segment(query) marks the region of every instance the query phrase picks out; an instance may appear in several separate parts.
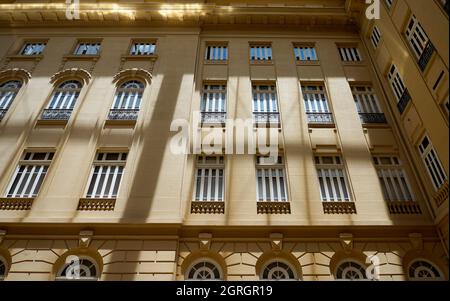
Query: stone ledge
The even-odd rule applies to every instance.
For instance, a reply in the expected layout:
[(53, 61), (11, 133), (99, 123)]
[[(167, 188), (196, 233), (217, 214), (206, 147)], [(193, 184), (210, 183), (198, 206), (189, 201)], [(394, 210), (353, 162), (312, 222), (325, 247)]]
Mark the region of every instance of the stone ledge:
[(257, 203), (257, 213), (260, 214), (291, 214), (290, 203), (286, 201), (271, 202), (269, 201), (260, 201), (258, 202)]
[(112, 199), (92, 198), (81, 198), (78, 205), (77, 210), (84, 211), (110, 211), (114, 210), (115, 203), (116, 199)]
[(191, 213), (196, 214), (223, 214), (224, 212), (225, 207), (223, 201), (192, 201), (191, 204)]
[(439, 207), (448, 199), (449, 195), (449, 185), (448, 181), (446, 181), (439, 190), (434, 197), (435, 202), (437, 206), (438, 207)]
[(422, 212), (420, 206), (417, 202), (411, 201), (391, 201), (386, 203), (388, 203), (389, 212), (392, 214), (422, 214)]
[(0, 198), (0, 210), (30, 210), (33, 202), (34, 198)]
[(356, 209), (355, 204), (354, 202), (344, 201), (340, 202), (322, 202), (325, 215), (326, 214), (355, 214), (357, 213)]

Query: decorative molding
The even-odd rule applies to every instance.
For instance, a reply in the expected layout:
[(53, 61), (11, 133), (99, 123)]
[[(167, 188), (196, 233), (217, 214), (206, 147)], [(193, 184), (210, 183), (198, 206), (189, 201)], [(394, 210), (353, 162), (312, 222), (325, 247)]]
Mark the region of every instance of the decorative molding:
[(325, 215), (326, 214), (355, 214), (357, 213), (356, 209), (355, 204), (354, 202), (350, 202), (347, 201), (343, 202), (322, 202)]
[(346, 253), (350, 253), (353, 249), (353, 234), (349, 233), (341, 233), (339, 236), (340, 242), (342, 247)]
[(391, 201), (387, 202), (390, 214), (422, 214), (422, 212), (419, 203), (414, 201)]
[(150, 84), (152, 79), (152, 75), (149, 71), (139, 68), (130, 68), (132, 69), (127, 69), (123, 70), (116, 74), (113, 78), (113, 82), (116, 83), (123, 79), (128, 77), (133, 78), (138, 77), (144, 79), (149, 84)]
[(92, 239), (92, 237), (94, 233), (94, 231), (90, 230), (81, 230), (79, 234), (79, 247), (82, 247), (87, 248), (89, 245)]
[(212, 238), (212, 234), (210, 233), (199, 233), (199, 237), (198, 235), (199, 241), (199, 247), (201, 250), (208, 251), (210, 248)]
[(223, 201), (192, 201), (191, 204), (191, 213), (196, 214), (223, 214), (224, 212), (225, 206)]
[(55, 74), (50, 78), (50, 82), (53, 84), (57, 81), (63, 78), (68, 77), (76, 77), (81, 78), (84, 82), (84, 84), (86, 84), (90, 81), (92, 77), (90, 73), (84, 69), (80, 68), (69, 68), (71, 69), (66, 69), (58, 72)]
[(434, 197), (435, 202), (437, 207), (440, 207), (449, 197), (449, 183), (450, 182), (446, 181), (439, 190)]
[(290, 202), (284, 201), (286, 202), (273, 202), (259, 201), (261, 202), (257, 202), (257, 213), (260, 214), (289, 214), (291, 213)]
[(278, 252), (282, 250), (283, 238), (283, 234), (279, 233), (271, 233), (270, 236), (269, 235), (272, 251)]
[(84, 211), (110, 211), (114, 210), (115, 203), (116, 199), (110, 199), (88, 198), (83, 198), (79, 200), (79, 202), (77, 210)]
[(422, 234), (420, 233), (411, 233), (408, 235), (411, 243), (414, 249), (419, 251), (423, 250), (423, 241)]
[(29, 82), (27, 81), (31, 79), (31, 73), (28, 71), (24, 69), (18, 68), (14, 68), (10, 69), (7, 69), (0, 71), (0, 79), (5, 78), (19, 78), (24, 82)]
[(30, 210), (33, 202), (34, 198), (0, 198), (0, 210)]

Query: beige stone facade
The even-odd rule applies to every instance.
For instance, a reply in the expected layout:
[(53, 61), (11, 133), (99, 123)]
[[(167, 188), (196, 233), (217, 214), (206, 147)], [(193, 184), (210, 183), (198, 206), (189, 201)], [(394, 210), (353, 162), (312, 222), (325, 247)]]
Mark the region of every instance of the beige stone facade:
[[(448, 42), (448, 14), (445, 1), (402, 0), (380, 1), (380, 20), (367, 20), (364, 1), (349, 0), (247, 1), (242, 0), (220, 1), (80, 0), (80, 20), (67, 20), (65, 1), (9, 0), (0, 3), (0, 273), (0, 280), (53, 280), (62, 278), (73, 254), (89, 269), (93, 280), (185, 280), (203, 265), (211, 277), (227, 280), (255, 280), (267, 278), (293, 278), (301, 280), (330, 280), (342, 278), (367, 278), (363, 270), (376, 271), (379, 280), (407, 280), (421, 278), (448, 279)], [(176, 132), (169, 129), (173, 120), (187, 120), (198, 136), (206, 137), (211, 129), (195, 123), (207, 85), (224, 86), (226, 118), (242, 120), (256, 118), (253, 93), (256, 86), (273, 86), (276, 96), (277, 131), (285, 186), (283, 199), (260, 200), (256, 154), (222, 153), (222, 200), (206, 201), (196, 198), (199, 163), (197, 154), (175, 154), (170, 147)], [(132, 80), (143, 84), (140, 107), (127, 108), (126, 117), (111, 118), (121, 85)], [(100, 193), (91, 193), (96, 165), (100, 173), (117, 172), (109, 181), (118, 180), (117, 192), (106, 193), (111, 182)], [(311, 111), (306, 94), (309, 86), (320, 86), (328, 104), (328, 112)], [(55, 108), (57, 88), (68, 81), (77, 81), (81, 88), (64, 88), (61, 93), (78, 93), (72, 106)], [(378, 110), (357, 109), (359, 93), (362, 86), (377, 98)], [(418, 56), (407, 31), (413, 15), (417, 19), (413, 29), (426, 33)], [(226, 60), (212, 59), (206, 54), (211, 46), (227, 48)], [(99, 157), (99, 153), (127, 153), (115, 162), (114, 169)], [(251, 61), (252, 47), (271, 47), (262, 60)], [(133, 43), (151, 45), (155, 50), (143, 55), (133, 55)], [(93, 53), (78, 53), (81, 44), (100, 45)], [(46, 44), (41, 53), (27, 54), (27, 45)], [(314, 47), (315, 59), (303, 59), (301, 52)], [(402, 164), (383, 168), (385, 158), (395, 158)], [(34, 161), (26, 153), (55, 154)], [(340, 171), (344, 176), (326, 177), (326, 168)], [(219, 125), (219, 131), (236, 139), (237, 133)], [(250, 129), (253, 136), (266, 131), (264, 124)], [(341, 158), (327, 166), (320, 158)], [(397, 178), (386, 170), (402, 171)], [(5, 83), (19, 82), (17, 89)], [(392, 71), (393, 63), (402, 84)], [(393, 90), (389, 77), (396, 79)], [(280, 272), (270, 266), (275, 262)]]

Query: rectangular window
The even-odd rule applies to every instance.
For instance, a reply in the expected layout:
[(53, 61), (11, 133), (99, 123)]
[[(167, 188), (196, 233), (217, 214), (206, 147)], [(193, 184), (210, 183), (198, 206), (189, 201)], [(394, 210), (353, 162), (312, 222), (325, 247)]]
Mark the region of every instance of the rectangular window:
[(117, 196), (127, 157), (127, 153), (123, 152), (99, 152), (97, 154), (92, 167), (89, 184), (86, 195), (87, 198), (116, 198)]
[(329, 106), (324, 86), (319, 84), (302, 84), (301, 88), (302, 90), (305, 108), (306, 113), (310, 124), (334, 124), (333, 118)]
[(154, 42), (133, 42), (130, 49), (130, 55), (135, 56), (139, 56), (154, 55), (156, 50), (156, 43)]
[(406, 87), (395, 65), (393, 64), (388, 74), (388, 80), (394, 93), (396, 98), (397, 98), (397, 101), (400, 101), (406, 89)]
[(384, 1), (386, 5), (390, 10), (391, 6), (392, 8), (393, 0), (386, 0)]
[(435, 189), (438, 190), (444, 184), (447, 179), (447, 176), (444, 169), (432, 144), (430, 139), (426, 136), (425, 136), (419, 146), (419, 151), (426, 168), (431, 179)]
[(385, 201), (393, 202), (402, 201), (414, 201), (413, 196), (411, 192), (410, 186), (401, 163), (398, 157), (394, 156), (374, 156), (373, 159), (377, 172), (380, 183), (383, 193)]
[(362, 61), (362, 59), (359, 51), (357, 47), (338, 47), (339, 53), (342, 61), (347, 62), (358, 62)]
[(205, 60), (208, 61), (216, 61), (223, 62), (228, 60), (228, 48), (226, 44), (218, 45), (212, 45), (212, 44), (206, 46), (205, 55)]
[(371, 86), (363, 85), (355, 85), (350, 87), (351, 88), (354, 99), (358, 113), (363, 124), (372, 123), (386, 123), (385, 115), (383, 113), (380, 107), (376, 96)]
[(277, 98), (275, 85), (269, 84), (265, 85), (253, 85), (252, 87), (253, 105), (252, 103), (254, 121), (257, 123), (280, 123), (279, 115), (277, 103)]
[(371, 36), (371, 40), (373, 45), (375, 49), (377, 48), (381, 40), (381, 33), (378, 27), (376, 26), (374, 26), (372, 30)]
[(195, 183), (195, 201), (224, 201), (224, 156), (197, 156), (197, 165)]
[(203, 88), (201, 103), (201, 112), (202, 122), (213, 122), (224, 123), (226, 118), (226, 84), (206, 84)]
[(425, 50), (426, 46), (429, 41), (429, 39), (416, 17), (412, 15), (408, 23), (405, 33), (410, 46), (418, 60), (420, 59)]
[(78, 43), (75, 49), (74, 54), (75, 55), (98, 55), (100, 50), (100, 42), (80, 42), (82, 43)]
[(316, 50), (314, 46), (307, 46), (295, 45), (294, 48), (295, 57), (297, 61), (308, 61), (312, 62), (314, 61), (318, 61), (318, 58)]
[(257, 189), (257, 195), (258, 201), (262, 202), (266, 201), (271, 202), (287, 201), (287, 187), (285, 175), (285, 169), (283, 159), (284, 158), (280, 156), (276, 157), (271, 157), (257, 156), (256, 161)]
[(270, 44), (254, 44), (250, 45), (250, 59), (252, 63), (265, 62), (271, 62), (273, 58), (272, 53), (272, 49)]
[(48, 170), (50, 164), (54, 156), (54, 152), (26, 152), (21, 159), (10, 183), (8, 187), (6, 196), (12, 198), (33, 198), (37, 196)]
[(20, 52), (20, 55), (29, 56), (39, 55), (42, 54), (43, 51), (46, 45), (47, 44), (43, 42), (33, 43), (29, 42), (31, 43), (25, 43)]
[(315, 156), (315, 162), (320, 189), (321, 197), (322, 201), (327, 202), (331, 202), (335, 201), (339, 202), (344, 201), (350, 201), (350, 194), (348, 188), (348, 184), (344, 167), (340, 156)]

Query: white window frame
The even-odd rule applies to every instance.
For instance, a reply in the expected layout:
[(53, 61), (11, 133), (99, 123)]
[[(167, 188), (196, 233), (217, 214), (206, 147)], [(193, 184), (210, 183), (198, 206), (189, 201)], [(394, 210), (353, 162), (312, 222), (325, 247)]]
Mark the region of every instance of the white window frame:
[(23, 84), (21, 80), (13, 79), (9, 80), (7, 80), (1, 83), (0, 88), (0, 110), (8, 110), (21, 88)]
[(330, 107), (324, 85), (323, 84), (303, 83), (301, 85), (305, 108), (306, 113), (331, 113)]
[(294, 53), (296, 61), (305, 62), (315, 62), (319, 61), (316, 48), (315, 45), (308, 45), (294, 44)]
[[(54, 151), (46, 151), (26, 150), (23, 154), (8, 185), (5, 193), (5, 197), (10, 198), (33, 198), (37, 197), (47, 175), (54, 156)], [(45, 154), (43, 159), (34, 159), (35, 155), (43, 153)], [(23, 166), (23, 170), (21, 170)]]
[[(196, 260), (191, 264), (189, 266), (186, 270), (184, 277), (185, 277), (185, 280), (194, 281), (217, 281), (224, 280), (224, 275), (221, 266), (216, 262), (215, 261), (208, 258), (201, 258)], [(218, 272), (220, 277), (207, 280), (192, 278), (189, 277), (190, 272), (191, 274), (192, 269), (203, 263), (208, 263), (214, 266), (214, 267)], [(214, 274), (213, 270), (209, 272), (211, 272)], [(199, 268), (195, 269), (198, 270), (198, 269)]]
[(378, 26), (374, 25), (372, 29), (370, 38), (374, 49), (377, 49), (381, 41), (382, 35), (381, 37), (381, 32)]
[(358, 113), (369, 113), (382, 114), (383, 112), (381, 109), (377, 96), (372, 86), (368, 85), (360, 85), (356, 84), (351, 86), (351, 88), (355, 103)]
[(277, 95), (276, 88), (275, 84), (271, 83), (265, 84), (256, 84), (256, 83), (252, 85), (252, 100), (253, 98), (252, 105), (253, 113), (279, 113)]
[(273, 58), (272, 45), (267, 43), (263, 43), (259, 44), (256, 43), (252, 44), (254, 43), (250, 44), (250, 62), (254, 63), (269, 62), (273, 61)]
[[(225, 198), (225, 160), (224, 156), (211, 156), (204, 155), (196, 157), (196, 167), (194, 185), (194, 193), (193, 197), (194, 201), (203, 202), (223, 202)], [(214, 193), (211, 191), (214, 186)], [(215, 162), (210, 162), (213, 158)], [(213, 177), (213, 171), (215, 175)], [(205, 191), (206, 193), (206, 199), (205, 196)], [(220, 187), (222, 188), (220, 192)]]
[(37, 56), (42, 54), (46, 46), (46, 42), (33, 42), (29, 41), (31, 42), (25, 42), (22, 47), (19, 53), (19, 55), (24, 56)]
[(338, 50), (342, 61), (345, 62), (360, 62), (363, 60), (360, 52), (357, 46), (338, 46)]
[(392, 64), (389, 70), (387, 77), (393, 92), (398, 102), (400, 101), (406, 89), (406, 86), (395, 64)]
[[(353, 280), (362, 281), (367, 281), (366, 269), (367, 269), (365, 265), (356, 260), (352, 259), (345, 259), (341, 261), (336, 265), (336, 269), (334, 275), (334, 276), (336, 280), (345, 281), (355, 281)], [(361, 277), (363, 278), (361, 279), (354, 279), (342, 278), (338, 278), (338, 273), (341, 268), (343, 274), (347, 272), (348, 270), (352, 270), (353, 271)], [(360, 270), (360, 269), (353, 266), (351, 266), (343, 267), (344, 264), (348, 265), (353, 264), (357, 264), (362, 270), (363, 268), (364, 272)]]
[[(91, 170), (85, 193), (86, 199), (115, 199), (118, 197), (125, 172), (125, 168), (128, 152), (124, 151), (97, 151)], [(101, 184), (102, 186), (99, 194), (97, 193), (101, 176), (106, 169), (105, 175), (106, 175)], [(108, 160), (107, 158), (108, 154), (119, 154), (117, 160)], [(106, 187), (110, 177), (112, 177), (109, 189), (109, 191), (106, 191)], [(115, 195), (114, 194), (114, 183), (116, 183), (117, 187)], [(111, 172), (111, 168), (115, 168), (113, 172)], [(92, 191), (91, 190), (91, 184), (93, 184)], [(96, 175), (94, 183), (94, 175)], [(97, 168), (98, 166), (97, 173), (95, 173)], [(116, 179), (120, 176), (119, 180)]]
[(205, 49), (205, 55), (204, 57), (205, 61), (210, 62), (224, 62), (228, 61), (228, 45), (225, 43), (216, 43), (218, 44), (212, 43), (207, 43)]
[(412, 193), (411, 186), (401, 161), (398, 156), (392, 155), (377, 155), (373, 157), (374, 163), (380, 183), (384, 198), (386, 202), (406, 202), (415, 201), (414, 194)]
[(425, 49), (429, 39), (423, 28), (417, 19), (415, 15), (411, 15), (406, 27), (405, 31), (405, 35), (411, 49), (417, 59), (420, 59)]
[(290, 269), (293, 275), (293, 278), (287, 278), (282, 280), (285, 281), (295, 281), (299, 279), (299, 277), (296, 270), (293, 265), (289, 262), (283, 259), (279, 258), (275, 258), (265, 263), (260, 272), (259, 279), (262, 280), (268, 281), (272, 280), (281, 280), (279, 279), (264, 278), (264, 274), (269, 265), (274, 264), (272, 263), (277, 263), (277, 268), (276, 266), (275, 270), (283, 270), (287, 273), (289, 272), (283, 267), (282, 266), (278, 267), (279, 262), (280, 263), (284, 265), (289, 269)]
[(385, 3), (389, 10), (390, 8), (391, 10), (391, 8), (393, 4), (393, 1), (395, 0), (384, 0)]
[[(421, 141), (418, 147), (418, 149), (425, 167), (435, 190), (438, 191), (447, 180), (448, 178), (444, 168), (443, 167), (440, 159), (432, 144), (431, 140), (427, 134), (419, 141)], [(424, 146), (425, 140), (428, 140), (428, 145)]]
[[(346, 170), (341, 156), (336, 154), (325, 155), (319, 154), (321, 155), (315, 155), (314, 159), (322, 202), (352, 202), (352, 195)], [(330, 163), (324, 162), (324, 158), (332, 158)], [(347, 193), (347, 197), (345, 197), (345, 192)], [(330, 197), (332, 193), (333, 197)]]
[[(113, 103), (111, 109), (116, 110), (139, 110), (141, 105), (142, 99), (143, 94), (145, 89), (145, 84), (143, 81), (134, 79), (132, 80), (128, 80), (120, 84), (116, 90), (116, 92)], [(137, 85), (139, 87), (134, 87)], [(130, 88), (129, 86), (133, 86)]]
[(256, 156), (256, 190), (257, 202), (289, 202), (289, 197), (287, 179), (284, 161), (284, 159), (281, 155), (276, 157), (276, 163), (274, 157), (260, 156)]
[(73, 55), (80, 56), (96, 56), (100, 54), (101, 42), (89, 42), (79, 41), (76, 46), (74, 50)]
[(97, 261), (92, 258), (88, 256), (68, 255), (71, 256), (75, 256), (77, 257), (80, 268), (83, 266), (87, 267), (89, 269), (85, 264), (81, 264), (84, 262), (82, 261), (88, 260), (95, 267), (96, 275), (92, 276), (85, 276), (77, 278), (70, 278), (66, 276), (61, 275), (64, 270), (74, 262), (72, 261), (69, 263), (64, 263), (64, 265), (60, 268), (58, 272), (55, 280), (60, 281), (96, 281), (99, 279), (100, 275), (99, 265), (98, 265)]
[(156, 51), (156, 42), (152, 41), (132, 41), (132, 43), (130, 47), (129, 54), (131, 56), (150, 56), (155, 55)]
[(209, 112), (226, 113), (227, 109), (227, 87), (226, 83), (204, 83), (202, 93), (200, 108), (201, 112)]
[(47, 110), (73, 110), (74, 107), (83, 87), (83, 82), (76, 80), (67, 80), (58, 84), (58, 85), (54, 90), (50, 99), (46, 107)]
[[(407, 274), (410, 281), (445, 281), (444, 273), (441, 270), (437, 265), (433, 263), (428, 260), (421, 258), (417, 258), (408, 264)], [(420, 266), (422, 270), (428, 270), (428, 272), (435, 273), (434, 271), (430, 271), (430, 267), (425, 266), (424, 264), (431, 266), (435, 271), (439, 273), (439, 276), (436, 276), (432, 278), (414, 277), (410, 276), (412, 265), (416, 264), (414, 263), (420, 263), (422, 264)], [(415, 269), (414, 272), (416, 272)]]
[(0, 274), (0, 281), (2, 281), (6, 278), (8, 271), (9, 268), (8, 263), (4, 257), (0, 255), (0, 265), (3, 265), (4, 267), (4, 274)]

